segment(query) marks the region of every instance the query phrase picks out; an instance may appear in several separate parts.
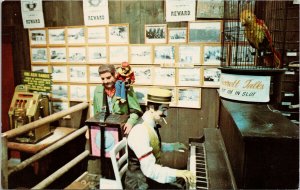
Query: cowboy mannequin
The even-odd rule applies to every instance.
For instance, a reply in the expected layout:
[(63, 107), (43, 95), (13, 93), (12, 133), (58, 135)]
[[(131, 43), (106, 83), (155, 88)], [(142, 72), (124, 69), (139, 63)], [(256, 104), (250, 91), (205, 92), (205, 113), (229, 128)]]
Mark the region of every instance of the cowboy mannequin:
[(161, 143), (159, 134), (156, 128), (156, 123), (166, 116), (168, 107), (171, 100), (171, 91), (164, 89), (150, 89), (147, 98), (147, 110), (142, 117), (143, 121), (134, 127), (129, 134), (128, 139), (128, 171), (126, 172), (125, 185), (125, 189), (180, 189), (185, 188), (184, 181), (191, 184), (195, 184), (195, 175), (191, 172), (187, 170), (178, 170), (160, 165), (160, 152), (177, 151), (181, 149), (186, 149), (185, 145), (180, 143)]

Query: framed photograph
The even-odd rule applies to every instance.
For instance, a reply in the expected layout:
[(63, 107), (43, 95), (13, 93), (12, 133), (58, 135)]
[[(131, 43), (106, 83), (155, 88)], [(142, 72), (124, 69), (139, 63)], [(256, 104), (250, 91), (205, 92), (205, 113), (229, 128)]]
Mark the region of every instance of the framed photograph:
[(178, 71), (178, 81), (177, 85), (180, 86), (197, 86), (197, 87), (201, 86), (202, 83), (201, 82), (202, 77), (201, 76), (201, 69), (199, 68), (179, 68)]
[(46, 45), (46, 30), (44, 29), (32, 29), (28, 31), (30, 32), (29, 33), (30, 45)]
[(62, 84), (53, 84), (52, 87), (52, 99), (68, 100), (68, 85)]
[(129, 24), (116, 24), (112, 25), (108, 25), (108, 43), (111, 44), (129, 44)]
[(76, 63), (76, 62), (79, 63), (86, 62), (86, 48), (84, 47), (69, 47), (68, 50), (68, 58), (69, 62)]
[(53, 45), (51, 44), (57, 45), (59, 44), (64, 45), (66, 44), (65, 35), (65, 29), (61, 28), (49, 28), (48, 31), (49, 45)]
[(148, 66), (132, 66), (133, 72), (134, 70), (135, 78), (135, 83), (133, 84), (150, 85), (152, 84), (152, 68)]
[(152, 43), (167, 43), (167, 24), (149, 24), (145, 25), (145, 44)]
[(66, 62), (66, 48), (64, 47), (58, 47), (56, 48), (49, 48), (50, 56), (50, 62)]
[(106, 42), (106, 26), (96, 26), (94, 27), (90, 26), (88, 27), (87, 28), (87, 40), (89, 44), (105, 44)]
[(145, 86), (134, 86), (133, 88), (137, 97), (139, 104), (145, 105), (147, 100), (147, 95), (149, 87)]
[(221, 21), (194, 21), (188, 23), (189, 34), (188, 41), (191, 43), (198, 43), (203, 42), (207, 43), (214, 42), (221, 42)]
[(85, 85), (70, 85), (70, 100), (73, 101), (87, 101), (87, 86)]
[(168, 105), (171, 107), (176, 107), (177, 103), (177, 92), (175, 87), (174, 87), (163, 86), (159, 88), (163, 88), (171, 91), (172, 95), (171, 99), (171, 103)]
[(83, 27), (78, 27), (80, 28), (75, 27), (77, 28), (68, 28), (67, 31), (67, 36), (68, 44), (81, 44), (85, 43), (85, 31)]
[(130, 45), (130, 63), (133, 64), (151, 64), (153, 63), (152, 59), (153, 49), (151, 45)]
[(221, 70), (220, 70), (217, 68), (208, 67), (204, 67), (203, 70), (203, 86), (206, 87), (219, 87), (220, 84)]
[(195, 108), (201, 108), (201, 88), (178, 88), (177, 91), (178, 95), (177, 93), (178, 100), (177, 103), (177, 107)]
[[(119, 128), (116, 128), (106, 127), (104, 132), (105, 146), (105, 157), (108, 158), (110, 157), (110, 152), (117, 142), (119, 142), (118, 129)], [(99, 157), (101, 156), (101, 134), (100, 127), (98, 126), (91, 126), (90, 129), (90, 135), (91, 143), (90, 148), (91, 146), (91, 152), (92, 156)], [(119, 154), (115, 157), (119, 158)]]
[(220, 65), (222, 61), (222, 55), (221, 53), (222, 49), (221, 45), (216, 45), (218, 46), (204, 46), (203, 61), (203, 65)]
[(70, 71), (70, 82), (75, 82), (86, 83), (87, 81), (87, 70), (86, 66), (71, 66), (69, 67)]
[(101, 77), (99, 75), (98, 70), (99, 66), (89, 66), (89, 82), (92, 83), (102, 83)]
[(224, 0), (209, 0), (211, 1), (205, 0), (197, 0), (197, 10), (196, 17), (199, 18), (223, 18), (224, 16)]
[(128, 61), (128, 46), (109, 46), (110, 59), (109, 62), (112, 63), (117, 63), (119, 64), (125, 61), (129, 62)]
[(176, 85), (175, 68), (168, 68), (154, 67), (153, 70), (154, 75), (153, 78), (153, 84), (156, 85), (170, 86), (174, 86)]
[(52, 68), (52, 80), (56, 82), (66, 82), (68, 81), (68, 77), (67, 66), (59, 66), (53, 65)]
[(238, 21), (226, 20), (224, 22), (224, 41), (227, 42), (243, 42), (245, 41), (244, 30), (245, 30), (244, 26), (241, 25), (241, 22)]
[(55, 113), (65, 110), (67, 110), (69, 107), (69, 102), (56, 101), (52, 101), (52, 114)]
[(243, 45), (236, 47), (237, 46), (232, 46), (231, 49), (231, 59), (230, 63), (235, 64), (243, 65), (254, 66), (255, 60), (255, 55), (253, 55), (253, 52), (257, 51), (256, 50), (250, 46), (244, 46)]
[(47, 48), (31, 48), (31, 59), (32, 63), (43, 63), (48, 61), (48, 57)]
[(168, 28), (168, 43), (187, 43), (187, 29), (186, 27), (183, 27), (179, 28)]
[(200, 65), (200, 54), (201, 56), (200, 50), (200, 46), (184, 45), (180, 45), (178, 49), (178, 63), (180, 66), (195, 65)]
[(89, 87), (88, 91), (89, 89), (88, 94), (89, 92), (89, 98), (90, 102), (93, 102), (94, 94), (95, 88), (96, 90), (97, 85), (91, 85), (91, 84), (87, 87)]
[(158, 46), (154, 46), (154, 63), (157, 64), (169, 64), (174, 65), (175, 63), (175, 46), (173, 45), (156, 45)]
[(91, 63), (106, 63), (107, 61), (107, 47), (105, 46), (89, 46), (88, 49), (88, 62)]
[(49, 73), (49, 69), (48, 66), (44, 66), (32, 65), (31, 68), (32, 73), (33, 72), (48, 73)]

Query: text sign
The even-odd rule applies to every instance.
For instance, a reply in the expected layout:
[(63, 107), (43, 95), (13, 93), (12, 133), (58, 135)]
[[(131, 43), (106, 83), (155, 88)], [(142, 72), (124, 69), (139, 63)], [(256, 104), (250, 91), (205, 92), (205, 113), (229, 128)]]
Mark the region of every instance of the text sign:
[(51, 73), (46, 73), (32, 72), (24, 71), (23, 76), (23, 83), (28, 85), (30, 90), (41, 92), (51, 92), (51, 83), (52, 85), (51, 77)]
[(195, 19), (195, 13), (196, 1), (194, 0), (183, 0), (185, 1), (179, 0), (166, 0), (166, 22), (171, 22), (190, 21), (194, 21)]
[(237, 75), (222, 73), (220, 83), (220, 96), (226, 98), (234, 100), (252, 102), (269, 102), (270, 98), (269, 95), (270, 89), (270, 85), (271, 77), (269, 76), (261, 76), (241, 75)]

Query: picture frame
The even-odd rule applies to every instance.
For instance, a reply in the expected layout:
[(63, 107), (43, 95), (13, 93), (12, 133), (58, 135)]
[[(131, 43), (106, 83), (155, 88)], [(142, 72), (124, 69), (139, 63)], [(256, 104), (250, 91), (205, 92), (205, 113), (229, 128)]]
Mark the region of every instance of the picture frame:
[(153, 76), (153, 83), (154, 85), (163, 86), (175, 86), (176, 84), (176, 73), (175, 68), (170, 68), (154, 67), (153, 70), (154, 75)]
[[(203, 65), (220, 65), (222, 61), (222, 46), (220, 45), (211, 45), (207, 46), (204, 46), (203, 49)], [(225, 48), (224, 46), (224, 48), (223, 51)]]
[(48, 28), (48, 39), (49, 45), (65, 45), (66, 43), (65, 29), (63, 28)]
[(87, 101), (87, 86), (85, 85), (72, 85), (71, 83), (70, 87), (70, 91), (69, 98), (70, 96), (70, 101)]
[(107, 62), (107, 47), (105, 46), (89, 46), (88, 49), (88, 61), (90, 64), (94, 64), (105, 63)]
[(89, 66), (89, 83), (102, 83), (101, 76), (100, 78), (99, 74), (98, 70), (99, 66)]
[(91, 26), (87, 27), (87, 42), (90, 44), (105, 44), (107, 43), (107, 39), (106, 30), (107, 30), (106, 26)]
[(48, 62), (48, 53), (47, 48), (31, 48), (31, 62), (34, 63), (44, 63)]
[(177, 107), (194, 108), (201, 108), (201, 88), (179, 87), (181, 88), (177, 88), (177, 99), (178, 97), (177, 103)]
[(153, 62), (153, 46), (149, 45), (131, 45), (129, 46), (130, 56), (130, 60), (129, 60), (131, 64), (152, 64)]
[(132, 66), (133, 72), (134, 70), (135, 78), (135, 83), (133, 84), (140, 85), (138, 84), (143, 85), (152, 85), (153, 75), (152, 67), (146, 66)]
[(203, 67), (203, 87), (209, 87), (218, 88), (220, 86), (221, 70), (217, 69), (219, 68), (211, 67)]
[(200, 67), (196, 67), (198, 68), (178, 68), (178, 77), (177, 86), (193, 86), (200, 87), (202, 83), (202, 79), (201, 72), (202, 74)]
[(211, 1), (203, 0), (197, 0), (197, 10), (196, 17), (199, 18), (223, 18), (224, 16), (224, 0), (209, 0)]
[(218, 20), (212, 21), (214, 20), (210, 21), (192, 21), (188, 23), (188, 31), (189, 29), (188, 42), (191, 43), (220, 43), (221, 41), (221, 31), (222, 31), (221, 21), (216, 21)]
[(85, 42), (85, 28), (83, 27), (68, 27), (67, 30), (67, 38), (68, 44), (84, 44)]
[(52, 99), (57, 100), (68, 100), (68, 85), (64, 84), (52, 84), (52, 90), (51, 94), (52, 92), (51, 99), (54, 100)]
[(44, 65), (31, 65), (31, 71), (34, 72), (47, 73), (51, 73), (49, 71), (49, 67)]
[(176, 87), (162, 86), (160, 88), (166, 89), (171, 91), (172, 97), (171, 96), (171, 101), (169, 105), (171, 107), (176, 107), (177, 105), (177, 92)]
[(200, 54), (201, 56), (201, 47), (196, 45), (180, 45), (178, 48), (178, 62), (179, 66), (183, 67), (185, 66), (196, 65), (200, 65), (201, 63)]
[(129, 49), (128, 46), (117, 45), (115, 46), (109, 46), (109, 62), (112, 64), (119, 64), (125, 61), (128, 62), (128, 53)]
[(129, 44), (129, 24), (110, 24), (112, 25), (108, 25), (108, 43), (111, 44)]
[(52, 75), (52, 80), (55, 82), (67, 82), (68, 80), (68, 71), (67, 66), (52, 65), (51, 68), (52, 72), (51, 77)]
[(67, 58), (66, 60), (67, 57), (66, 52), (66, 48), (64, 47), (51, 47), (50, 49), (49, 47), (50, 61), (50, 62), (55, 63), (62, 62), (66, 62)]
[(71, 82), (86, 83), (87, 81), (87, 70), (86, 66), (81, 66), (75, 65), (77, 66), (71, 65), (73, 66), (69, 66), (70, 79), (70, 83)]
[(187, 43), (187, 35), (188, 37), (187, 27), (179, 27), (177, 28), (168, 28), (168, 43)]
[(149, 86), (134, 86), (133, 88), (136, 95), (137, 99), (139, 103), (139, 104), (144, 105), (146, 105), (147, 101), (147, 96), (149, 88)]
[(89, 84), (88, 86), (88, 90), (89, 100), (91, 102), (93, 102), (94, 94), (95, 88), (96, 90), (97, 85), (93, 84)]
[(154, 64), (160, 64), (175, 65), (175, 46), (173, 45), (155, 45), (154, 48)]
[(86, 48), (84, 47), (69, 47), (68, 50), (68, 61), (72, 63), (81, 63), (86, 62)]
[(46, 30), (44, 29), (32, 29), (30, 30), (29, 31), (29, 38), (30, 44), (31, 46), (36, 45), (46, 45), (47, 43), (47, 39)]
[(52, 101), (52, 114), (65, 110), (67, 110), (70, 106), (69, 107), (69, 102), (59, 101)]
[(158, 43), (167, 43), (167, 24), (146, 24), (145, 27), (145, 44)]

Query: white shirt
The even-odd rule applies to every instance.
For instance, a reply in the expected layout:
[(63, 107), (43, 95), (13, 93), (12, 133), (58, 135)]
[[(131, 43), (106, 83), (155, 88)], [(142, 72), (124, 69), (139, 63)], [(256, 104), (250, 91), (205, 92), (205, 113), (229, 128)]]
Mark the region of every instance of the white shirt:
[[(148, 153), (152, 151), (153, 148), (150, 145), (150, 139), (148, 133), (148, 131), (145, 125), (151, 126), (153, 131), (154, 130), (155, 122), (149, 117), (149, 113), (145, 112), (145, 113), (142, 118), (144, 120), (145, 124), (137, 124), (137, 125), (133, 127), (128, 136), (128, 145), (134, 152), (138, 158), (139, 158)], [(160, 183), (166, 183), (175, 182), (176, 180), (176, 169), (173, 169), (168, 167), (164, 167), (155, 163), (156, 159), (153, 154), (150, 154), (140, 160), (141, 170), (145, 176), (154, 180)]]

